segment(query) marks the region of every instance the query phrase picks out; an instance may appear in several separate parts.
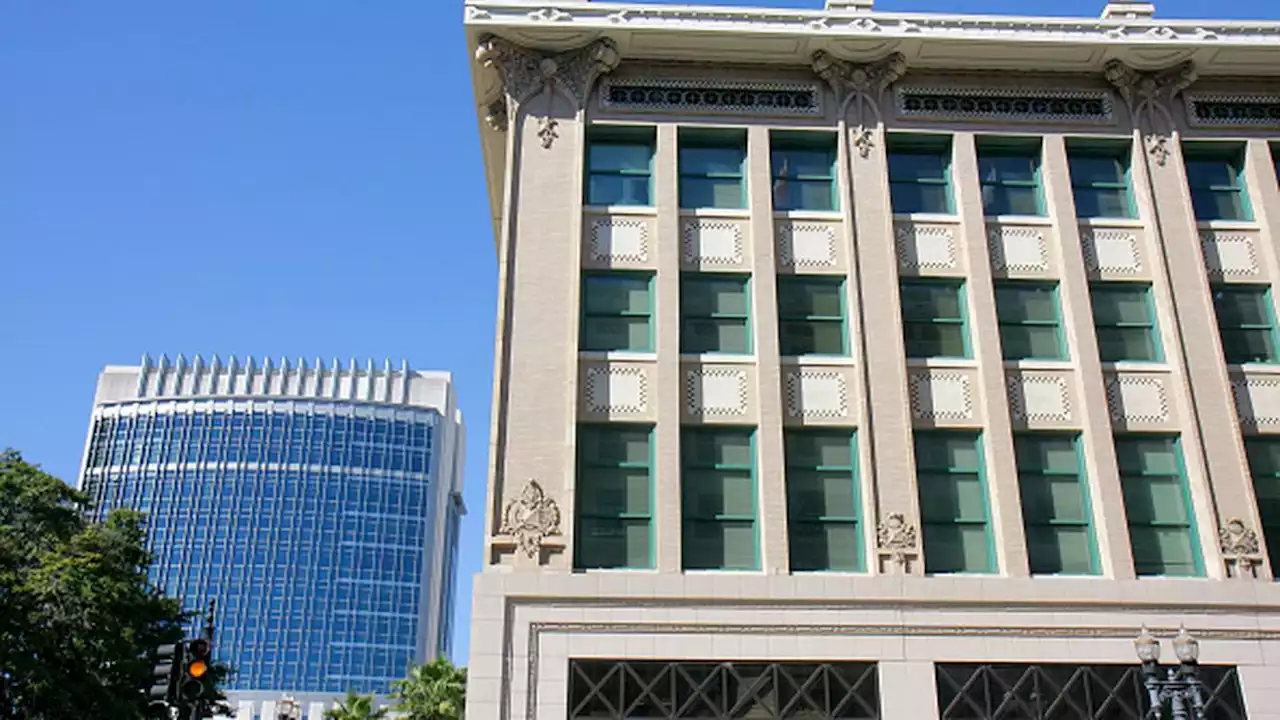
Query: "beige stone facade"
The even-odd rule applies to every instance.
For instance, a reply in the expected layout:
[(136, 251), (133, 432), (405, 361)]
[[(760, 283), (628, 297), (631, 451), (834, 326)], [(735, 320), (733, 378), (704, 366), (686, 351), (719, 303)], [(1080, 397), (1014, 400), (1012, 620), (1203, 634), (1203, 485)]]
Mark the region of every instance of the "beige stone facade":
[[(943, 718), (935, 690), (937, 663), (1134, 663), (1132, 640), (1143, 624), (1167, 639), (1183, 624), (1203, 641), (1203, 663), (1236, 666), (1249, 718), (1280, 718), (1280, 604), (1244, 440), (1280, 433), (1280, 364), (1224, 362), (1212, 290), (1224, 285), (1269, 289), (1280, 275), (1280, 193), (1275, 160), (1280, 134), (1280, 23), (1163, 22), (1141, 3), (1114, 3), (1100, 19), (902, 16), (872, 12), (866, 2), (832, 2), (821, 12), (469, 0), (466, 15), (501, 274), (484, 569), (475, 582), (468, 719), (576, 718), (568, 696), (571, 659), (877, 662), (879, 718)], [(588, 422), (652, 428), (652, 568), (628, 570), (575, 569), (577, 427)], [(715, 426), (752, 429), (759, 562), (753, 571), (685, 571), (682, 559), (682, 430)], [(799, 572), (790, 568), (785, 432), (798, 427), (856, 430), (861, 572)], [(927, 573), (913, 436), (929, 429), (970, 429), (980, 436), (993, 565), (981, 574)], [(1079, 438), (1097, 573), (1076, 577), (1032, 574), (1013, 442), (1020, 433), (1066, 432)], [(1148, 577), (1136, 570), (1115, 436), (1177, 437), (1200, 565), (1194, 577)], [(580, 352), (581, 280), (585, 269), (652, 272), (652, 352)], [(681, 354), (681, 277), (693, 272), (751, 275), (749, 354)], [(844, 356), (784, 356), (779, 351), (777, 277), (819, 275), (841, 278), (848, 345)], [(643, 126), (654, 133), (650, 205), (596, 206), (583, 202), (589, 126)], [(695, 127), (745, 133), (744, 208), (681, 208), (678, 163), (680, 133)], [(838, 139), (835, 210), (775, 210), (770, 138), (779, 130), (826, 132)], [(967, 358), (908, 358), (904, 349), (900, 283), (914, 277), (961, 280), (969, 350)], [(1004, 360), (994, 288), (1007, 279), (1054, 284), (1065, 351), (1057, 360)], [(1149, 285), (1160, 351), (1155, 362), (1102, 362), (1089, 289), (1097, 281)], [(944, 136), (949, 144), (951, 213), (893, 214), (887, 154), (896, 136)], [(986, 215), (978, 148), (995, 136), (1037, 140), (1041, 215)], [(1130, 219), (1078, 217), (1069, 154), (1088, 141), (1124, 144), (1135, 211)], [(1248, 220), (1196, 220), (1183, 149), (1209, 140), (1239, 151)], [(725, 107), (713, 98), (678, 103), (610, 101), (609, 88), (779, 90), (813, 93), (807, 107)]]

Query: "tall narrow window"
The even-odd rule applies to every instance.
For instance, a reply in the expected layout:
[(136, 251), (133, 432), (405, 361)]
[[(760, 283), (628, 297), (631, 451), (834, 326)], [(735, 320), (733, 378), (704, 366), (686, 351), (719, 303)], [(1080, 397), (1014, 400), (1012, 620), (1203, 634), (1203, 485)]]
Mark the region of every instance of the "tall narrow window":
[(1069, 140), (1067, 148), (1071, 179), (1077, 215), (1082, 218), (1133, 218), (1136, 214), (1132, 195), (1129, 170), (1130, 146), (1128, 142), (1102, 143)]
[(901, 298), (906, 356), (916, 358), (941, 357), (968, 357), (964, 307), (962, 298), (963, 286), (960, 282), (917, 279), (901, 281)]
[(980, 179), (985, 214), (989, 216), (1006, 215), (1021, 215), (1040, 216), (1044, 214), (1040, 175), (1041, 161), (1041, 151), (1039, 139), (993, 138), (979, 138), (977, 147)]
[(1273, 436), (1254, 436), (1245, 438), (1245, 447), (1251, 472), (1262, 529), (1269, 556), (1273, 558), (1280, 558), (1280, 438)]
[(782, 355), (847, 355), (842, 278), (802, 275), (779, 277), (778, 285), (780, 351)]
[(682, 319), (681, 336), (681, 351), (687, 353), (720, 353), (747, 354), (751, 353), (749, 281), (749, 276), (717, 273), (686, 273), (682, 279), (680, 306)]
[(831, 133), (772, 131), (771, 136), (771, 159), (774, 205), (775, 210), (801, 210), (830, 211), (838, 208), (837, 198), (836, 165), (837, 146), (835, 136)]
[(1145, 284), (1113, 282), (1100, 282), (1090, 284), (1090, 291), (1095, 327), (1101, 360), (1105, 362), (1126, 361), (1162, 361), (1162, 356), (1156, 322), (1150, 296), (1150, 286)]
[(1088, 498), (1075, 435), (1026, 433), (1014, 436), (1019, 479), (1021, 506), (1025, 529), (1030, 568), (1032, 574), (1093, 574), (1097, 572)]
[(652, 164), (654, 152), (655, 131), (654, 127), (612, 126), (597, 125), (589, 127), (587, 138), (587, 160), (586, 205), (626, 205), (645, 206), (652, 205)]
[(748, 429), (696, 428), (683, 432), (681, 451), (682, 459), (683, 565), (686, 570), (707, 569), (749, 570), (758, 568), (753, 432)]
[(578, 428), (578, 463), (576, 485), (577, 511), (576, 518), (575, 565), (580, 568), (649, 568), (653, 566), (652, 529), (651, 429), (646, 426), (609, 425), (583, 425)]
[(1067, 358), (1061, 331), (1056, 285), (1049, 283), (1004, 281), (996, 283), (994, 287), (1003, 357), (1007, 359), (1041, 359), (1058, 360)]
[(1272, 363), (1277, 361), (1275, 337), (1276, 325), (1269, 292), (1266, 286), (1220, 285), (1212, 288), (1215, 310), (1226, 363)]
[(950, 185), (951, 141), (949, 136), (891, 134), (888, 139), (888, 168), (893, 212), (902, 214), (917, 213), (930, 213), (949, 214), (954, 212)]
[(1145, 435), (1116, 437), (1116, 449), (1135, 568), (1138, 575), (1196, 576), (1202, 574), (1202, 563), (1195, 535), (1192, 510), (1177, 439), (1173, 437)]
[(582, 312), (580, 345), (582, 350), (599, 351), (649, 351), (653, 350), (652, 335), (652, 306), (651, 295), (652, 273), (606, 272), (584, 272), (582, 284)]
[(1196, 218), (1203, 221), (1220, 220), (1253, 220), (1245, 189), (1243, 170), (1243, 153), (1238, 145), (1221, 143), (1185, 143), (1183, 149), (1187, 176)]
[(856, 443), (851, 432), (794, 430), (786, 433), (785, 440), (786, 474), (790, 544), (790, 564), (793, 571), (859, 571), (863, 568), (859, 523), (859, 497), (856, 466)]
[(746, 162), (746, 132), (689, 129), (679, 132), (679, 194), (681, 208), (746, 208), (745, 166)]
[(978, 434), (960, 431), (916, 431), (915, 436), (915, 454), (917, 481), (923, 526), (925, 569), (927, 573), (994, 572), (988, 506)]

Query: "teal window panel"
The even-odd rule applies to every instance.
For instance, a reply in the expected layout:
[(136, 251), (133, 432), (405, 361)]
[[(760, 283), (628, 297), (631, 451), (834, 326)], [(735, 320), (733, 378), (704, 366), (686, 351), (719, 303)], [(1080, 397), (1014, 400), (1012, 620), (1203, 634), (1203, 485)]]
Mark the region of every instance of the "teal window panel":
[(1077, 437), (1073, 434), (1026, 433), (1015, 436), (1015, 453), (1019, 478), (1020, 498), (1028, 551), (1030, 571), (1034, 574), (1097, 574), (1098, 566), (1089, 499)]
[(787, 356), (810, 355), (848, 355), (843, 278), (805, 275), (778, 277), (778, 288), (780, 353)]
[(949, 136), (891, 134), (888, 139), (888, 169), (892, 211), (899, 214), (924, 213), (953, 214), (954, 208), (951, 180), (952, 143)]
[(1213, 286), (1212, 294), (1225, 361), (1230, 364), (1251, 363), (1277, 363), (1276, 346), (1276, 323), (1268, 286), (1233, 285)]
[(916, 431), (915, 436), (915, 462), (923, 533), (926, 573), (986, 573), (995, 571), (991, 537), (990, 515), (979, 434), (962, 431)]
[(841, 431), (792, 430), (785, 434), (785, 451), (790, 561), (792, 571), (833, 571), (858, 572), (864, 568), (860, 520), (861, 515), (857, 468), (857, 447), (854, 433)]
[(837, 139), (833, 133), (815, 132), (772, 131), (771, 136), (771, 171), (774, 208), (780, 210), (834, 211), (839, 207), (837, 197)]
[(750, 301), (749, 276), (725, 273), (685, 273), (682, 277), (680, 306), (681, 310), (681, 351), (687, 353), (713, 353), (746, 354), (751, 353)]
[(995, 282), (994, 289), (1003, 357), (1011, 360), (1026, 359), (1064, 360), (1067, 355), (1063, 335), (1056, 283), (1012, 281)]
[(1196, 218), (1203, 221), (1226, 220), (1248, 221), (1253, 219), (1244, 181), (1244, 157), (1242, 145), (1234, 143), (1183, 143), (1183, 153), (1186, 173), (1194, 211)]
[(653, 162), (656, 133), (654, 127), (594, 125), (588, 128), (585, 194), (585, 203), (589, 205), (653, 206)]
[(979, 138), (977, 146), (980, 182), (985, 214), (989, 216), (1004, 215), (1041, 216), (1045, 215), (1041, 179), (1041, 149), (1039, 139), (996, 138)]
[(652, 273), (594, 271), (583, 274), (582, 284), (580, 348), (589, 351), (653, 351), (653, 322)]
[(1253, 482), (1256, 500), (1264, 539), (1266, 543), (1268, 555), (1272, 558), (1280, 558), (1280, 494), (1280, 437), (1268, 436), (1255, 436), (1245, 438), (1245, 449)]
[(710, 208), (741, 209), (746, 207), (746, 192), (745, 171), (747, 151), (745, 131), (731, 131), (683, 129), (679, 132), (678, 166), (680, 208)]
[(578, 427), (577, 444), (578, 456), (575, 494), (576, 499), (575, 568), (653, 568), (653, 500), (651, 427), (617, 425), (582, 425)]
[(1101, 360), (1105, 362), (1126, 361), (1160, 362), (1163, 358), (1157, 324), (1149, 285), (1140, 283), (1114, 282), (1097, 282), (1090, 285), (1093, 318)]
[(968, 357), (967, 325), (962, 282), (943, 280), (912, 279), (901, 281), (900, 289), (906, 356), (916, 358), (941, 357)]
[(1139, 576), (1199, 576), (1203, 574), (1203, 564), (1195, 529), (1194, 518), (1184, 466), (1176, 437), (1153, 435), (1117, 436), (1115, 443), (1135, 570)]
[(683, 533), (682, 545), (683, 567), (687, 570), (755, 570), (759, 565), (754, 435), (751, 429), (731, 428), (698, 428), (683, 431), (681, 448), (682, 470), (681, 478)]
[(1070, 174), (1077, 216), (1083, 218), (1136, 218), (1136, 208), (1133, 197), (1130, 167), (1131, 148), (1128, 142), (1106, 142), (1069, 140), (1067, 145)]

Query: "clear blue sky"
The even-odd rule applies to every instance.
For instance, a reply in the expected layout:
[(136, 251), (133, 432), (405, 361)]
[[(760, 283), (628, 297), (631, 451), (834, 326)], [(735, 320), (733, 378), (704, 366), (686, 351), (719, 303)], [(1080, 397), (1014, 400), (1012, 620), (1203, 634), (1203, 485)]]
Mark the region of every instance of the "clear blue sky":
[[(471, 576), (480, 566), (488, 434), (496, 273), (458, 0), (143, 2), (11, 0), (0, 4), (0, 331), (0, 444), (15, 447), (50, 471), (72, 482), (82, 452), (95, 377), (104, 364), (135, 364), (143, 352), (271, 356), (407, 358), (414, 367), (453, 370), (469, 428), (466, 500), (473, 511), (464, 525), (456, 653), (465, 663)], [(1104, 0), (878, 0), (878, 10), (1098, 15)], [(1159, 17), (1278, 18), (1277, 0), (1240, 0), (1222, 5), (1201, 0), (1157, 0)], [(740, 4), (819, 8), (822, 0), (774, 0)]]

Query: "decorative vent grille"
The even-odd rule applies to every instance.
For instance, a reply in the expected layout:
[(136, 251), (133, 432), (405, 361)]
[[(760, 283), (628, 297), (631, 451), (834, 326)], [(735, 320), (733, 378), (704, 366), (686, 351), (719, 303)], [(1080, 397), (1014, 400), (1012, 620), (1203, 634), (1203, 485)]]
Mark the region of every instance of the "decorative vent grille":
[(787, 83), (715, 80), (663, 79), (646, 78), (621, 79), (606, 78), (602, 83), (600, 94), (601, 106), (607, 109), (641, 111), (674, 111), (704, 113), (763, 115), (792, 115), (815, 116), (822, 114), (822, 93), (818, 83)]
[(1190, 124), (1197, 126), (1247, 126), (1280, 127), (1280, 96), (1268, 95), (1246, 95), (1234, 96), (1189, 94), (1186, 98), (1188, 116)]
[(1081, 90), (1050, 91), (1016, 88), (968, 88), (900, 87), (896, 92), (899, 112), (902, 116), (948, 118), (986, 118), (1010, 121), (1081, 121), (1095, 123), (1110, 123), (1113, 119), (1111, 96), (1106, 92)]

